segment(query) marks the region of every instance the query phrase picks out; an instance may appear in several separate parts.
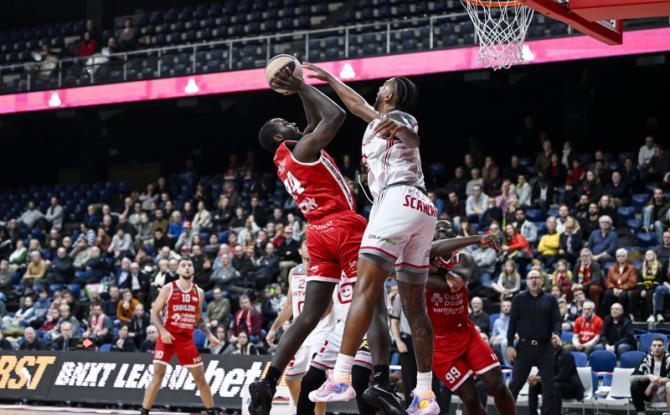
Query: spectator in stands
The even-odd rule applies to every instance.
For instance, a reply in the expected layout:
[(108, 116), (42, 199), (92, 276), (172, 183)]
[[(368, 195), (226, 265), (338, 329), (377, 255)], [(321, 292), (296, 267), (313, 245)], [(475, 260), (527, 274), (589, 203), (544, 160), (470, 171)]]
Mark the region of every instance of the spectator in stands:
[(547, 233), (541, 237), (538, 246), (538, 251), (540, 255), (540, 258), (547, 267), (552, 267), (556, 262), (558, 258), (557, 257), (560, 245), (560, 236), (557, 231), (556, 226), (556, 217), (551, 216), (546, 219)]
[(96, 41), (92, 37), (90, 32), (84, 32), (82, 39), (79, 46), (79, 56), (83, 57), (87, 57), (92, 55), (97, 52), (97, 45)]
[(206, 210), (205, 204), (202, 200), (197, 203), (197, 212), (194, 217), (192, 224), (192, 231), (197, 234), (204, 230), (208, 230), (211, 228), (212, 224), (211, 216), (210, 212)]
[(670, 260), (670, 231), (664, 231), (662, 238), (662, 242), (659, 246), (655, 248), (655, 252), (659, 261), (664, 264)]
[(622, 304), (629, 314), (631, 313), (629, 305), (631, 293), (637, 288), (637, 272), (635, 268), (628, 260), (628, 253), (626, 249), (620, 248), (616, 253), (616, 263), (609, 268), (605, 283), (606, 289), (603, 300), (605, 309), (609, 309), (614, 302)]
[(48, 267), (47, 280), (52, 284), (67, 284), (71, 282), (74, 276), (74, 268), (72, 258), (68, 257), (65, 247), (58, 248), (56, 257), (50, 263)]
[(623, 353), (636, 349), (636, 340), (634, 336), (634, 329), (632, 320), (624, 314), (624, 309), (622, 305), (618, 303), (614, 303), (611, 307), (610, 315), (606, 316), (604, 320), (599, 342), (595, 349), (598, 350), (606, 350), (617, 354), (620, 359)]
[(521, 234), (526, 239), (528, 243), (535, 243), (537, 240), (537, 227), (531, 222), (526, 219), (526, 215), (525, 210), (521, 208), (517, 208), (515, 211), (515, 222), (511, 224), (516, 229), (517, 233)]
[(137, 45), (136, 33), (133, 26), (133, 22), (131, 18), (125, 18), (123, 24), (122, 30), (117, 33), (117, 37), (119, 41), (119, 45), (121, 50), (125, 51), (129, 51), (135, 49)]
[(6, 298), (6, 296), (9, 292), (13, 290), (13, 280), (14, 276), (10, 269), (9, 261), (3, 258), (0, 262), (0, 303), (3, 299), (3, 294)]
[(34, 315), (34, 302), (32, 296), (26, 295), (20, 299), (18, 310), (12, 315), (6, 315), (2, 317), (2, 323), (1, 325), (6, 334), (11, 335), (18, 334), (21, 332), (22, 328), (26, 326), (25, 321)]
[(136, 346), (134, 341), (130, 336), (129, 332), (129, 328), (126, 324), (122, 324), (119, 330), (117, 338), (114, 339), (112, 346), (112, 351), (119, 352), (136, 352)]
[(146, 331), (150, 324), (150, 319), (148, 313), (145, 312), (143, 304), (139, 303), (135, 307), (133, 315), (128, 325), (128, 336), (134, 341), (136, 346), (139, 348), (145, 339), (146, 337)]
[(566, 311), (563, 317), (562, 330), (565, 331), (572, 331), (576, 320), (579, 317), (583, 314), (583, 306), (586, 301), (585, 293), (584, 293), (583, 289), (578, 287), (573, 290), (573, 301), (566, 305)]
[(631, 384), (630, 387), (631, 396), (635, 410), (638, 414), (642, 414), (646, 413), (645, 402), (661, 402), (665, 401), (670, 411), (670, 402), (666, 402), (670, 399), (670, 353), (666, 352), (666, 346), (663, 338), (658, 337), (652, 340), (650, 352), (646, 355), (634, 370), (630, 379)]
[(573, 276), (572, 271), (569, 270), (567, 262), (564, 260), (559, 260), (556, 264), (556, 269), (552, 276), (552, 285), (555, 285), (559, 287), (561, 291), (561, 294), (565, 297), (567, 302), (570, 303), (573, 299)]
[(192, 230), (192, 222), (188, 221), (183, 222), (182, 232), (176, 241), (175, 245), (175, 249), (177, 252), (181, 252), (185, 249), (190, 250), (193, 245), (194, 238), (198, 235)]
[[(579, 377), (574, 356), (569, 351), (562, 348), (560, 338), (554, 336), (551, 341), (554, 352), (554, 396), (552, 408), (545, 409), (543, 404), (542, 413), (547, 414), (562, 414), (562, 403), (563, 399), (574, 399), (581, 401), (584, 395), (584, 388)], [(542, 380), (540, 376), (535, 375), (528, 378), (529, 388), (528, 392), (529, 412), (532, 414), (538, 414), (538, 395), (542, 393)]]
[(663, 243), (663, 231), (670, 223), (670, 201), (667, 200), (661, 188), (654, 188), (653, 195), (648, 204), (643, 210), (643, 227), (645, 231), (650, 232), (655, 231), (658, 239), (658, 244)]
[[(474, 195), (474, 190), (475, 186), (479, 186), (482, 190), (484, 186), (484, 179), (480, 175), (480, 169), (475, 167), (470, 170), (471, 180), (468, 181), (466, 185), (466, 196), (470, 196)], [(483, 205), (486, 206), (486, 204)]]
[(590, 235), (586, 246), (593, 252), (593, 259), (603, 262), (613, 259), (615, 254), (617, 239), (616, 233), (612, 228), (613, 223), (611, 217), (604, 215), (599, 218), (599, 229), (593, 231)]
[(447, 183), (445, 187), (447, 192), (455, 192), (460, 199), (466, 197), (466, 188), (468, 181), (465, 175), (465, 171), (462, 166), (457, 166), (454, 171), (454, 177)]
[(127, 325), (132, 317), (135, 309), (139, 302), (133, 297), (132, 292), (128, 289), (122, 289), (122, 299), (118, 303), (116, 315), (117, 319), (122, 323)]
[(512, 364), (508, 357), (506, 352), (507, 348), (507, 333), (509, 322), (509, 318), (511, 310), (511, 300), (507, 299), (501, 302), (501, 310), (500, 317), (495, 320), (491, 333), (490, 342), (492, 348), (501, 361), (507, 366), (511, 366)]
[(11, 342), (5, 338), (1, 330), (0, 333), (0, 350), (5, 350), (10, 351), (14, 350), (14, 348)]
[(107, 252), (113, 254), (114, 259), (120, 258), (125, 256), (134, 255), (134, 251), (132, 239), (131, 235), (126, 233), (125, 229), (119, 226), (116, 233), (112, 239), (112, 242), (107, 251)]
[(85, 265), (83, 270), (75, 272), (75, 282), (83, 284), (99, 282), (104, 275), (107, 268), (107, 264), (105, 260), (101, 255), (101, 250), (95, 246), (90, 249), (90, 256)]
[(559, 245), (558, 256), (572, 264), (576, 262), (583, 245), (580, 226), (578, 221), (573, 216), (568, 216), (564, 230), (559, 237)]
[(603, 321), (595, 312), (595, 304), (590, 301), (585, 301), (582, 310), (582, 315), (577, 318), (574, 325), (573, 336), (571, 345), (565, 345), (566, 348), (577, 351), (582, 351), (588, 354), (592, 351), (599, 342), (601, 332), (603, 325)]
[(279, 258), (276, 254), (274, 245), (270, 242), (267, 242), (265, 249), (265, 255), (259, 259), (255, 274), (255, 285), (256, 289), (264, 289), (266, 285), (272, 281), (279, 273)]
[(90, 306), (90, 314), (87, 323), (87, 328), (83, 335), (83, 339), (89, 339), (97, 346), (110, 342), (112, 338), (112, 334), (113, 322), (111, 318), (103, 313), (103, 309), (101, 304), (97, 303)]
[(288, 272), (301, 261), (299, 251), (301, 244), (300, 240), (295, 238), (292, 230), (288, 227), (284, 229), (283, 240), (278, 247), (278, 254), (280, 258), (280, 264), (279, 262), (280, 272), (279, 280), (283, 282), (287, 281)]
[(614, 171), (611, 176), (611, 182), (606, 185), (604, 189), (604, 193), (611, 196), (619, 205), (628, 205), (630, 201), (630, 188), (628, 183), (622, 180), (622, 174), (618, 171)]
[(574, 159), (572, 161), (566, 176), (566, 184), (572, 187), (576, 187), (580, 185), (585, 177), (585, 170), (580, 160)]
[(80, 331), (80, 323), (77, 319), (72, 311), (71, 306), (64, 302), (62, 302), (59, 307), (59, 311), (60, 317), (55, 325), (55, 330), (51, 334), (52, 340), (54, 340), (62, 335), (61, 330), (61, 325), (66, 322), (70, 324), (72, 328), (72, 332), (74, 337), (79, 337)]
[(214, 347), (211, 345), (206, 345), (210, 350), (211, 354), (222, 355), (229, 355), (233, 354), (236, 350), (236, 345), (232, 344), (229, 340), (227, 331), (227, 327), (223, 325), (216, 326), (216, 336), (220, 343), (218, 346)]
[(600, 307), (602, 296), (604, 289), (604, 280), (602, 271), (599, 263), (593, 260), (593, 255), (590, 249), (584, 247), (579, 254), (579, 259), (575, 265), (575, 268), (573, 274), (576, 285), (581, 285), (584, 289), (584, 293), (588, 295), (589, 299), (595, 303), (596, 307)]
[(51, 349), (55, 351), (67, 351), (76, 349), (78, 345), (78, 339), (74, 335), (74, 326), (70, 322), (66, 321), (60, 324), (60, 335), (53, 341)]
[(249, 274), (253, 269), (253, 265), (248, 255), (244, 252), (244, 248), (239, 245), (234, 248), (234, 255), (231, 263), (233, 267), (236, 271), (236, 278), (246, 280)]
[(513, 182), (517, 180), (519, 175), (522, 174), (526, 175), (528, 171), (525, 167), (520, 164), (520, 160), (518, 155), (512, 155), (510, 158), (510, 162), (509, 166), (503, 169), (503, 178), (509, 180)]
[(46, 278), (47, 264), (42, 258), (40, 251), (35, 250), (30, 253), (30, 261), (24, 274), (21, 280), (21, 285), (28, 285), (41, 284), (46, 282)]
[(124, 284), (119, 283), (119, 288), (128, 288), (132, 293), (134, 298), (141, 302), (145, 300), (150, 288), (150, 278), (140, 270), (140, 265), (136, 262), (132, 262), (130, 266), (130, 273), (128, 278)]
[(58, 199), (56, 196), (52, 196), (50, 200), (50, 206), (47, 210), (44, 219), (51, 225), (51, 229), (54, 229), (58, 231), (62, 230), (63, 223), (63, 219), (64, 211), (62, 206), (58, 204)]
[(501, 186), (500, 190), (500, 194), (495, 198), (497, 206), (504, 212), (506, 212), (508, 205), (512, 199), (517, 199), (516, 188), (514, 184), (508, 179), (504, 179)]
[(146, 338), (140, 346), (140, 351), (146, 353), (153, 353), (155, 349), (158, 335), (157, 328), (153, 325), (149, 325), (146, 329)]
[(460, 199), (457, 192), (453, 191), (448, 193), (448, 200), (445, 206), (445, 211), (448, 216), (452, 221), (456, 229), (460, 228), (460, 223), (462, 219), (466, 217), (465, 210), (465, 205)]
[(34, 313), (32, 318), (27, 321), (28, 324), (36, 328), (38, 328), (42, 325), (46, 318), (48, 312), (51, 306), (51, 300), (49, 297), (49, 293), (46, 287), (42, 287), (42, 288), (38, 290), (38, 295), (37, 299), (34, 304)]
[(662, 265), (658, 260), (653, 250), (647, 250), (645, 254), (643, 262), (639, 270), (636, 289), (631, 294), (630, 300), (631, 302), (630, 312), (641, 321), (647, 320), (650, 323), (655, 322), (653, 306), (654, 296), (655, 292), (659, 285), (662, 285), (664, 279), (662, 273)]
[(222, 290), (218, 287), (216, 287), (212, 290), (213, 300), (208, 303), (207, 308), (207, 314), (208, 324), (214, 327), (221, 326), (229, 327), (230, 321), (231, 304), (229, 298), (223, 298)]
[(509, 224), (505, 227), (505, 244), (503, 244), (501, 248), (506, 255), (504, 256), (515, 259), (523, 259), (530, 260), (532, 257), (532, 252), (529, 243), (523, 235), (517, 233), (516, 229), (513, 225)]
[[(493, 283), (493, 274), (494, 276), (497, 260), (497, 252), (493, 247), (490, 246), (486, 247), (478, 247), (471, 253), (479, 271), (479, 278), (480, 282), (484, 287), (489, 288)], [(500, 233), (500, 231), (497, 223), (492, 223), (488, 231), (488, 233), (495, 235)]]
[(553, 203), (555, 190), (553, 186), (549, 184), (548, 180), (544, 176), (543, 174), (540, 174), (539, 179), (535, 183), (532, 189), (532, 196), (531, 194), (532, 205), (536, 208), (544, 211)]
[(660, 181), (663, 177), (664, 173), (668, 172), (670, 169), (670, 158), (664, 153), (664, 149), (658, 144), (655, 144), (653, 149), (654, 153), (647, 167), (648, 180), (653, 181)]
[(24, 331), (23, 336), (24, 336), (21, 340), (19, 349), (23, 351), (38, 351), (46, 349), (43, 343), (37, 336), (35, 330), (31, 327), (27, 327)]
[(26, 209), (17, 219), (17, 223), (19, 227), (27, 228), (29, 230), (36, 226), (44, 230), (46, 222), (44, 218), (44, 214), (38, 209), (34, 201), (30, 200), (27, 204)]
[(245, 331), (241, 331), (238, 335), (236, 343), (236, 350), (231, 353), (233, 354), (238, 355), (256, 355), (260, 354), (258, 350), (254, 344), (250, 343), (250, 338), (249, 334)]
[(613, 201), (608, 195), (602, 195), (598, 202), (598, 208), (600, 216), (604, 215), (610, 217), (615, 222), (612, 224), (616, 226), (617, 210)]
[(230, 204), (229, 199), (223, 195), (221, 195), (217, 203), (217, 207), (212, 216), (212, 222), (214, 227), (217, 231), (221, 231), (226, 229), (233, 216), (233, 208)]
[(644, 145), (641, 146), (638, 155), (638, 165), (640, 170), (645, 171), (654, 154), (654, 138), (651, 136), (646, 136)]
[[(507, 260), (504, 265), (501, 273), (497, 281), (492, 284), (491, 288), (500, 294), (500, 299), (511, 299), (514, 295), (520, 291), (521, 285), (521, 277), (517, 271), (515, 262), (512, 260)], [(474, 306), (473, 311), (474, 313)]]
[(487, 208), (482, 214), (479, 221), (479, 229), (487, 229), (494, 222), (498, 223), (502, 223), (503, 213), (501, 209), (497, 206), (494, 198), (489, 198), (487, 202)]
[(466, 203), (466, 215), (469, 223), (478, 223), (481, 216), (487, 208), (488, 204), (488, 196), (482, 192), (482, 186), (476, 183), (473, 187), (472, 194), (468, 196)]
[(180, 236), (183, 231), (183, 222), (181, 213), (178, 211), (173, 211), (171, 215), (171, 220), (168, 226), (167, 235), (169, 239), (176, 242), (176, 241)]
[(519, 174), (517, 179), (516, 190), (517, 195), (520, 208), (521, 207), (529, 207), (532, 202), (532, 198), (531, 200), (533, 190), (531, 186), (528, 182), (525, 174)]
[(626, 157), (623, 164), (623, 167), (620, 172), (622, 177), (623, 182), (627, 183), (632, 192), (636, 192), (640, 187), (641, 182), (640, 171), (635, 165), (633, 161), (630, 157)]
[(549, 160), (549, 164), (546, 170), (544, 170), (544, 177), (546, 177), (549, 185), (555, 188), (561, 186), (565, 183), (567, 175), (567, 169), (561, 162), (557, 153), (552, 153)]
[(480, 328), (481, 332), (488, 335), (489, 331), (489, 327), (490, 323), (489, 316), (483, 309), (483, 302), (481, 298), (477, 297), (473, 297), (470, 303), (471, 308), (472, 312), (470, 313), (469, 318), (476, 326)]
[(91, 249), (88, 242), (87, 238), (82, 238), (78, 240), (75, 248), (71, 251), (69, 255), (73, 260), (73, 265), (76, 270), (81, 270), (85, 269), (86, 264), (91, 255)]
[(232, 327), (232, 332), (233, 340), (237, 340), (237, 337), (243, 332), (251, 337), (253, 343), (254, 342), (258, 341), (262, 325), (262, 316), (255, 308), (247, 295), (241, 295), (239, 299), (240, 308), (235, 315)]

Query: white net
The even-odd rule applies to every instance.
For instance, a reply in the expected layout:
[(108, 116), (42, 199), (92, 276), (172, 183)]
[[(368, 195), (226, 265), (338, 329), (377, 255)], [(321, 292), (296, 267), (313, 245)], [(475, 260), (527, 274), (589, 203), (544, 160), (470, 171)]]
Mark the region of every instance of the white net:
[(513, 65), (523, 61), (523, 44), (529, 26), (532, 20), (534, 10), (518, 1), (492, 0), (488, 1), (480, 0), (461, 0), (474, 25), (475, 33), (480, 45), (479, 56), (479, 63), (494, 70), (507, 69)]

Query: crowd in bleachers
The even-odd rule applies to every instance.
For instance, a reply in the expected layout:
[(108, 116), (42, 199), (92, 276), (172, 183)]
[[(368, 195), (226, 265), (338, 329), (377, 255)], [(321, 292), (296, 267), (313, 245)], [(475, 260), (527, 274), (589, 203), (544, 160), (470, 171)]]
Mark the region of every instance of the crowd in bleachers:
[[(303, 218), (270, 167), (258, 170), (252, 153), (242, 164), (233, 156), (223, 173), (213, 177), (198, 176), (190, 166), (185, 172), (149, 184), (142, 190), (114, 182), (80, 185), (37, 186), (0, 192), (0, 314), (2, 347), (27, 350), (83, 348), (104, 351), (152, 351), (157, 334), (147, 314), (160, 287), (176, 278), (177, 259), (187, 255), (195, 264), (195, 282), (206, 291), (206, 318), (211, 329), (224, 342), (209, 352), (251, 354), (272, 352), (263, 337), (286, 298), (288, 270), (301, 261), (297, 250), (305, 232)], [(558, 298), (566, 347), (585, 353), (600, 349), (623, 356), (628, 351), (645, 349), (632, 322), (648, 321), (652, 327), (666, 320), (666, 297), (670, 290), (670, 239), (669, 158), (650, 136), (636, 154), (576, 154), (567, 142), (558, 153), (546, 138), (536, 159), (512, 156), (508, 165), (499, 166), (492, 156), (481, 157), (477, 151), (467, 155), (447, 181), (442, 163), (431, 164), (430, 193), (440, 216), (451, 220), (461, 236), (484, 231), (499, 236), (501, 251), (486, 247), (472, 248), (477, 267), (469, 286), (472, 298), (471, 317), (506, 364), (506, 325), (511, 297), (525, 288), (525, 276), (531, 268), (543, 273), (545, 290)], [(353, 183), (358, 171), (347, 155), (339, 165), (354, 190), (362, 214), (371, 210), (362, 190)], [(210, 349), (202, 332), (196, 331), (196, 342), (202, 350)], [(500, 303), (502, 313), (486, 314)]]

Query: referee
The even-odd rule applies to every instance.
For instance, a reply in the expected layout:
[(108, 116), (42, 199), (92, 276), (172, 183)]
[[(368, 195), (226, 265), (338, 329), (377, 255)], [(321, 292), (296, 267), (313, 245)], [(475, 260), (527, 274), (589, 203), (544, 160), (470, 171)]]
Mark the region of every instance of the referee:
[(542, 414), (547, 415), (552, 413), (554, 394), (554, 354), (551, 341), (554, 336), (558, 338), (560, 344), (561, 319), (557, 301), (553, 296), (542, 292), (542, 288), (544, 281), (542, 276), (537, 270), (533, 270), (528, 273), (527, 278), (528, 289), (515, 296), (513, 300), (507, 335), (508, 345), (515, 345), (515, 336), (519, 335), (515, 346), (508, 346), (507, 351), (508, 357), (514, 362), (510, 389), (515, 399), (526, 382), (533, 366), (538, 366), (543, 399)]

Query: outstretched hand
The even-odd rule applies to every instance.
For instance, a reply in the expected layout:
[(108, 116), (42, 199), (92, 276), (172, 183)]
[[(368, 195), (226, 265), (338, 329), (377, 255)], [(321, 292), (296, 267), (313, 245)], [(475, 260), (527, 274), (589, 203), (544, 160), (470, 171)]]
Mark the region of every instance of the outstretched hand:
[(480, 248), (489, 248), (489, 247), (493, 248), (497, 251), (495, 252), (500, 252), (501, 248), (498, 242), (497, 235), (491, 234), (486, 234), (482, 236), (479, 244)]
[(333, 78), (333, 75), (324, 69), (311, 63), (307, 62), (302, 62), (303, 69), (308, 69), (314, 73), (307, 74), (307, 77), (310, 78), (316, 79), (327, 82), (330, 78)]
[(394, 138), (402, 131), (407, 128), (405, 125), (393, 119), (389, 118), (384, 118), (374, 129), (374, 133), (380, 137), (384, 139), (389, 139)]
[(278, 72), (272, 80), (271, 85), (273, 89), (281, 89), (285, 90), (284, 95), (291, 95), (296, 93), (304, 84), (303, 80), (301, 78), (294, 76), (293, 72), (288, 66), (283, 68)]

